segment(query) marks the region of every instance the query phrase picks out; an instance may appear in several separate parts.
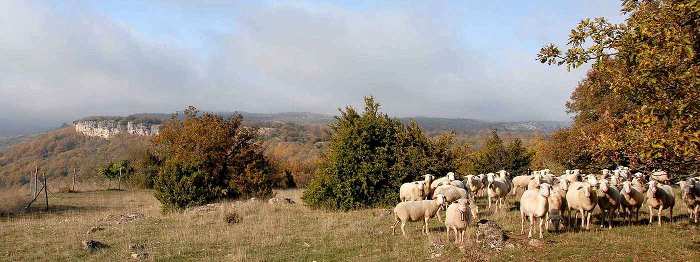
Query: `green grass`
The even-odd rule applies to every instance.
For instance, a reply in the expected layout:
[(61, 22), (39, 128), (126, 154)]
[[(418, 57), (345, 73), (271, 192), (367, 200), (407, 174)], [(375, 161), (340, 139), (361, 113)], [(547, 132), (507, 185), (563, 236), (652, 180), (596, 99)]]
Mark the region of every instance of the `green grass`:
[[(58, 193), (51, 196), (52, 210), (47, 213), (38, 211), (13, 217), (0, 218), (0, 260), (15, 261), (48, 260), (71, 261), (78, 260), (109, 261), (130, 259), (129, 243), (144, 243), (150, 260), (175, 261), (181, 260), (234, 261), (419, 261), (427, 259), (435, 249), (433, 243), (445, 244), (438, 260), (473, 260), (472, 253), (468, 256), (451, 242), (445, 242), (444, 227), (434, 220), (431, 225), (431, 236), (420, 235), (420, 222), (407, 225), (409, 240), (391, 233), (392, 215), (383, 215), (384, 209), (374, 209), (346, 212), (331, 212), (309, 209), (299, 202), (300, 190), (278, 191), (278, 195), (290, 197), (297, 200), (297, 204), (272, 206), (263, 201), (249, 201), (222, 203), (212, 212), (190, 212), (171, 214), (161, 214), (158, 203), (149, 191), (102, 191), (78, 193)], [(545, 233), (545, 247), (538, 248), (527, 245), (527, 238), (520, 235), (520, 219), (516, 211), (503, 211), (493, 214), (485, 208), (481, 199), (481, 216), (496, 221), (509, 232), (510, 242), (516, 246), (499, 252), (478, 251), (483, 257), (493, 260), (552, 260), (573, 259), (589, 261), (667, 260), (700, 261), (700, 226), (688, 223), (685, 209), (681, 204), (676, 206), (677, 221), (673, 224), (624, 226), (601, 230), (597, 225), (589, 232), (570, 231), (559, 234)], [(89, 253), (81, 249), (81, 240), (96, 239), (111, 246), (95, 253)], [(143, 213), (146, 218), (123, 224), (117, 224), (106, 219), (131, 212)], [(224, 223), (224, 214), (235, 211), (242, 217), (239, 224)], [(468, 250), (475, 250), (474, 233), (470, 230), (471, 241), (464, 246)], [(99, 224), (105, 229), (88, 235), (87, 230)]]

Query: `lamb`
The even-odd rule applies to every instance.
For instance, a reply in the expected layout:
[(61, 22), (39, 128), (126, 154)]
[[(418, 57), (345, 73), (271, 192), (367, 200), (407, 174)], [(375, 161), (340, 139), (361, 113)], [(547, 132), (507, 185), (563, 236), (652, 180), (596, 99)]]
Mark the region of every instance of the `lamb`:
[(408, 201), (397, 204), (393, 211), (394, 211), (394, 216), (395, 222), (392, 226), (392, 235), (394, 235), (396, 226), (401, 222), (401, 229), (404, 237), (406, 237), (405, 226), (406, 222), (415, 222), (423, 219), (424, 224), (422, 230), (425, 235), (429, 234), (428, 222), (430, 218), (434, 217), (439, 210), (445, 206), (445, 196), (439, 195), (433, 200)]
[[(587, 182), (575, 182), (570, 185), (566, 195), (566, 200), (569, 210), (577, 211), (581, 214), (582, 218), (581, 223), (582, 228), (585, 224), (586, 230), (590, 229), (590, 220), (591, 214), (597, 204), (597, 195), (592, 191), (593, 186)], [(575, 213), (574, 219), (578, 219), (577, 218), (578, 213)]]
[(488, 207), (491, 208), (492, 199), (496, 197), (497, 208), (501, 208), (505, 199), (506, 195), (510, 192), (510, 185), (507, 180), (505, 180), (500, 177), (494, 178), (495, 174), (491, 173), (487, 173), (487, 182), (488, 180), (487, 189), (488, 200), (489, 204)]
[(460, 199), (455, 202), (449, 205), (446, 212), (445, 224), (447, 237), (445, 238), (449, 241), (450, 230), (454, 230), (455, 236), (455, 243), (464, 243), (464, 236), (466, 233), (466, 229), (469, 224), (471, 224), (472, 218), (472, 212), (470, 209), (470, 202), (466, 199)]
[(639, 211), (645, 199), (644, 195), (641, 191), (636, 188), (632, 186), (632, 182), (628, 181), (624, 181), (622, 184), (621, 197), (621, 206), (626, 216), (625, 220), (627, 221), (629, 218), (629, 224), (633, 223), (632, 222), (632, 215), (634, 211), (635, 217), (635, 221), (639, 221)]
[(697, 225), (698, 221), (698, 215), (700, 215), (700, 182), (696, 182), (694, 179), (690, 178), (688, 180), (679, 182), (681, 191), (681, 196), (686, 205), (689, 215), (689, 220), (693, 220)]
[(601, 180), (598, 189), (598, 205), (602, 213), (601, 216), (601, 227), (604, 227), (607, 215), (608, 224), (608, 228), (612, 228), (612, 221), (614, 217), (614, 212), (620, 208), (621, 198), (619, 191), (616, 188), (609, 186), (609, 182), (606, 180)]
[(417, 182), (411, 182), (402, 184), (400, 188), (400, 198), (401, 202), (408, 201), (413, 201), (422, 200), (425, 198), (424, 191), (424, 181), (419, 181)]
[(545, 220), (545, 216), (548, 212), (548, 199), (550, 195), (550, 185), (546, 183), (543, 183), (538, 190), (529, 189), (524, 192), (520, 199), (521, 229), (521, 234), (524, 234), (524, 229), (525, 217), (527, 216), (529, 220), (529, 229), (528, 238), (532, 238), (532, 228), (536, 217), (539, 219), (539, 237), (543, 238), (542, 226)]
[(471, 193), (473, 195), (479, 192), (483, 187), (483, 183), (481, 179), (477, 176), (471, 175), (467, 175), (465, 178), (465, 183), (466, 187)]
[(647, 197), (646, 202), (649, 209), (649, 223), (651, 224), (653, 220), (653, 210), (656, 209), (658, 210), (658, 225), (661, 225), (661, 214), (664, 209), (669, 209), (669, 220), (672, 221), (673, 219), (673, 208), (675, 205), (675, 196), (671, 186), (667, 185), (660, 184), (655, 180), (649, 181), (649, 188), (647, 191)]

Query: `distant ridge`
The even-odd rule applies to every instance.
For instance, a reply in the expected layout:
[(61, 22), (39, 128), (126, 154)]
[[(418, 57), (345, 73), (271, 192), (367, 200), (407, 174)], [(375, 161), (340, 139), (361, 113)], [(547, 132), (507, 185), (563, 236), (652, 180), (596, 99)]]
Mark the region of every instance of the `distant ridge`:
[[(428, 132), (453, 131), (460, 133), (472, 133), (486, 130), (495, 129), (503, 131), (518, 132), (540, 132), (549, 133), (559, 129), (568, 127), (571, 123), (563, 121), (526, 121), (500, 122), (461, 118), (447, 118), (418, 116), (420, 117), (407, 117), (397, 118), (404, 123), (408, 123), (415, 120), (420, 126)], [(272, 123), (276, 122), (285, 123), (292, 123), (301, 125), (310, 124), (327, 124), (335, 119), (335, 115), (317, 113), (303, 112), (261, 113), (254, 113), (242, 111), (235, 111), (231, 112), (212, 112), (223, 117), (228, 117), (238, 114), (242, 115), (245, 121), (249, 123)], [(123, 117), (117, 116), (95, 116), (83, 118), (79, 120), (118, 120), (154, 123), (159, 123), (170, 118), (173, 114), (151, 113), (141, 113)], [(182, 117), (182, 112), (178, 112), (178, 116)]]

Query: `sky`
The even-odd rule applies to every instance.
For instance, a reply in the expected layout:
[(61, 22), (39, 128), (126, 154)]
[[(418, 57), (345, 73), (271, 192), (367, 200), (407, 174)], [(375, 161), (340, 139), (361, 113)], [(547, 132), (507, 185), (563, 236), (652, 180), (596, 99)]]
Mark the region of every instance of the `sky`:
[(568, 120), (564, 105), (577, 83), (585, 76), (586, 67), (569, 72), (565, 68), (540, 64), (535, 58), (539, 48), (548, 43), (565, 44), (569, 30), (582, 18), (603, 16), (615, 22), (623, 20), (617, 0), (561, 1), (232, 1), (202, 0), (135, 1), (125, 0), (73, 1), (52, 1), (0, 0), (0, 133), (53, 127), (82, 117), (96, 115), (123, 115), (145, 112), (173, 113), (191, 104), (205, 111), (242, 111), (268, 113), (300, 111), (333, 114), (346, 105), (361, 106), (363, 96), (374, 95), (389, 115), (400, 117), (423, 116), (482, 119), (495, 121)]

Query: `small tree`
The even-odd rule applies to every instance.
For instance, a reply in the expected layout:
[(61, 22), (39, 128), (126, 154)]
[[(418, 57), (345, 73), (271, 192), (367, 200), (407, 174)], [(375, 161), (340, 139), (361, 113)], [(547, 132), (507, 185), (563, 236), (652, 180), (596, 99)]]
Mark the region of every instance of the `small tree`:
[(187, 207), (204, 204), (220, 198), (234, 198), (248, 196), (264, 197), (271, 195), (271, 168), (257, 139), (257, 130), (242, 125), (242, 118), (239, 114), (224, 120), (223, 117), (208, 113), (200, 114), (195, 107), (188, 107), (183, 120), (174, 117), (163, 125), (159, 133), (153, 140), (153, 151), (159, 164), (158, 174), (155, 180), (155, 196), (166, 209)]
[(308, 204), (315, 207), (346, 210), (356, 208), (391, 205), (398, 201), (398, 189), (402, 183), (417, 179), (426, 172), (441, 173), (454, 169), (454, 162), (442, 163), (455, 159), (447, 149), (452, 140), (449, 136), (438, 139), (434, 142), (427, 138), (421, 128), (415, 122), (405, 126), (399, 121), (379, 112), (380, 105), (371, 97), (365, 97), (365, 111), (361, 115), (353, 107), (346, 107), (336, 119), (334, 123), (330, 124), (331, 137), (327, 151), (323, 153), (318, 171), (304, 193), (303, 199)]
[(462, 158), (461, 161), (465, 161), (469, 163), (461, 164), (469, 168), (468, 173), (484, 173), (495, 172), (502, 169), (507, 171), (514, 175), (520, 175), (526, 173), (529, 167), (533, 157), (533, 153), (524, 148), (520, 139), (516, 139), (506, 146), (503, 141), (498, 135), (496, 130), (492, 130), (491, 135), (487, 138), (484, 146), (479, 150), (470, 154), (466, 158)]
[(121, 161), (107, 163), (105, 166), (100, 167), (97, 171), (98, 175), (102, 176), (106, 178), (110, 181), (117, 180), (118, 185), (118, 189), (121, 189), (121, 182), (122, 178), (127, 176), (131, 173), (132, 169), (129, 160), (119, 160)]

